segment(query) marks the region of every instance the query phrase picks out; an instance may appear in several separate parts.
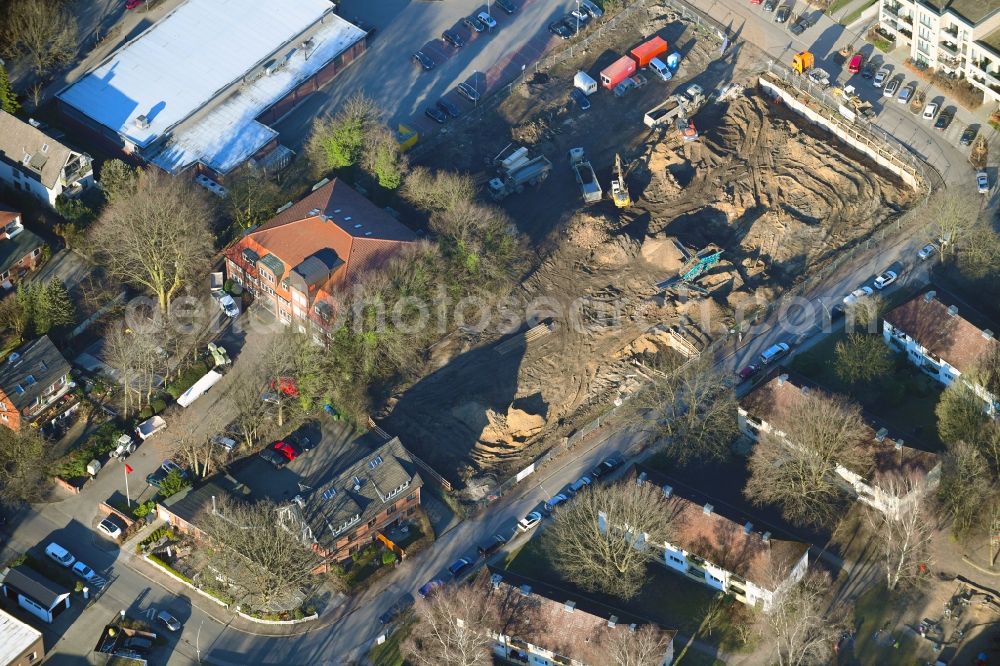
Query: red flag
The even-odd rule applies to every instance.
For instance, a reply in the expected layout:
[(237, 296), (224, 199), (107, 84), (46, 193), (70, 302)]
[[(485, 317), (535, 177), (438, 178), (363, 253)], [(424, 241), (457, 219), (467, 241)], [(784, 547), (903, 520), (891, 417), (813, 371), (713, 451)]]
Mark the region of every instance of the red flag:
[(133, 468), (129, 465), (126, 462), (125, 466), (125, 470), (126, 474), (129, 474), (133, 472)]

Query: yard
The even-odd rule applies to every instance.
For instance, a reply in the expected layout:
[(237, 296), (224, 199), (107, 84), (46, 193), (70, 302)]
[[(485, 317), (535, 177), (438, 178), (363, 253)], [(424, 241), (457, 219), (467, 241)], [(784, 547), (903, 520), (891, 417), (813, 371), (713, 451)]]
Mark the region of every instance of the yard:
[(890, 375), (876, 380), (862, 391), (853, 390), (851, 386), (840, 379), (836, 370), (836, 344), (847, 339), (846, 331), (841, 330), (827, 337), (811, 348), (798, 354), (789, 365), (791, 369), (819, 384), (828, 391), (845, 395), (859, 402), (864, 409), (883, 422), (896, 434), (902, 435), (909, 446), (931, 451), (939, 451), (944, 449), (939, 437), (935, 410), (943, 390), (942, 386), (909, 363), (901, 354), (897, 354), (894, 370)]
[(913, 601), (891, 595), (883, 584), (864, 593), (857, 599), (854, 611), (854, 624), (857, 633), (851, 650), (838, 655), (838, 663), (876, 666), (889, 663), (902, 664), (923, 663), (917, 658), (921, 640), (913, 631), (906, 627), (906, 622), (913, 621)]

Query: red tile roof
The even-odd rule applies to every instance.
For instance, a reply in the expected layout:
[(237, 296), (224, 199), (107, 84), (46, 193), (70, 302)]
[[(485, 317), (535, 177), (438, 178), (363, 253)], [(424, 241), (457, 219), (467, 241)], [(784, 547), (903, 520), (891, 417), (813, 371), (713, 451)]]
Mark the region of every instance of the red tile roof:
[(15, 220), (20, 214), (20, 212), (15, 210), (4, 203), (0, 202), (0, 226), (3, 226)]
[(949, 303), (945, 302), (938, 296), (928, 299), (926, 293), (917, 296), (887, 313), (884, 319), (895, 328), (907, 334), (932, 354), (943, 360), (964, 374), (973, 370), (981, 357), (985, 354), (989, 344), (998, 344), (995, 337), (989, 341), (984, 338), (981, 329), (963, 317), (961, 306), (955, 316), (949, 314)]

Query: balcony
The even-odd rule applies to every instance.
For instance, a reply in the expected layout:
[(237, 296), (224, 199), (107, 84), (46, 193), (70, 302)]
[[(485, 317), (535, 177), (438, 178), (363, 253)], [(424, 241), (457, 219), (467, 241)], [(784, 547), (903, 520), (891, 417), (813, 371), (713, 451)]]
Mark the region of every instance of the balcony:
[(900, 26), (897, 31), (908, 40), (912, 41), (912, 30), (907, 29)]
[(956, 57), (959, 55), (958, 44), (953, 42), (943, 40), (939, 44), (939, 48), (944, 52)]
[(891, 16), (896, 18), (900, 18), (901, 5), (889, 3), (884, 3), (882, 7), (884, 13)]

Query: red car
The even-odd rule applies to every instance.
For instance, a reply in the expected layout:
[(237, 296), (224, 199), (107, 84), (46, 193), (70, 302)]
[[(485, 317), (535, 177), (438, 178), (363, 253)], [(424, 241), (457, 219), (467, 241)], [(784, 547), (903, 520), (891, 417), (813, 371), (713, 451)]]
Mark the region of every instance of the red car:
[(757, 373), (760, 369), (755, 365), (749, 365), (737, 372), (737, 376), (739, 377), (741, 381), (746, 381)]
[(753, 5), (760, 5), (762, 1), (763, 0), (750, 0), (750, 4)]
[(864, 62), (864, 55), (860, 53), (856, 53), (850, 60), (848, 69), (851, 74), (856, 74), (860, 72), (863, 66)]
[(278, 441), (273, 445), (273, 449), (279, 452), (286, 457), (289, 461), (293, 461), (301, 452), (298, 448), (292, 444), (282, 441)]
[(136, 8), (142, 4), (144, 0), (126, 0), (125, 6), (126, 10), (131, 10)]

